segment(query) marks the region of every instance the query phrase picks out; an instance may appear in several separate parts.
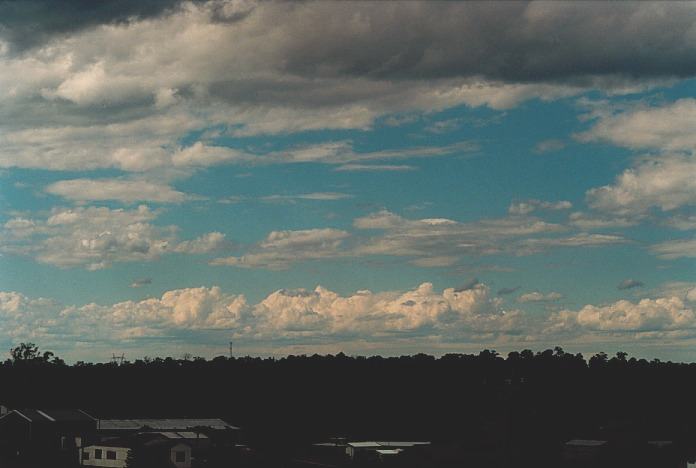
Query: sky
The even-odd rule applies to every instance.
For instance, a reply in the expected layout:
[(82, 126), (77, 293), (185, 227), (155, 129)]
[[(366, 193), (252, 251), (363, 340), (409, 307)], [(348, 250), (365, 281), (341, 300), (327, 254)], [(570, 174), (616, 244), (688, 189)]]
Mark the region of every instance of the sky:
[(228, 354), (269, 356), (341, 352), (360, 355), (535, 350), (558, 346), (573, 352), (624, 351), (641, 357), (696, 361), (696, 4), (660, 2), (381, 2), (121, 1), (0, 1), (0, 350), (28, 340), (69, 360), (105, 361), (114, 353), (128, 357)]

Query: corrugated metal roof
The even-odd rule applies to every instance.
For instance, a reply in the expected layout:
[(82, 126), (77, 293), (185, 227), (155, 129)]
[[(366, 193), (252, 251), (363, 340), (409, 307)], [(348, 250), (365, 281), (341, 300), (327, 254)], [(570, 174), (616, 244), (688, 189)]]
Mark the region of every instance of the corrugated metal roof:
[(607, 444), (607, 441), (597, 440), (590, 440), (574, 439), (576, 440), (571, 440), (566, 443), (566, 445), (573, 446), (577, 446), (594, 447), (601, 446)]
[(383, 455), (397, 455), (399, 454), (404, 450), (400, 449), (380, 449), (376, 450), (377, 453)]
[(100, 420), (98, 427), (102, 430), (137, 430), (146, 427), (159, 431), (170, 431), (172, 432), (190, 430), (196, 427), (204, 427), (212, 429), (221, 430), (229, 429), (238, 430), (239, 428), (228, 423), (220, 419), (195, 419), (181, 418), (179, 419), (108, 419)]
[(347, 445), (357, 448), (385, 447), (392, 447), (396, 448), (403, 447), (411, 447), (421, 445), (430, 445), (430, 442), (416, 441), (362, 441), (360, 442), (349, 442)]
[(20, 410), (15, 410), (14, 412), (33, 422), (91, 422), (96, 420), (83, 411), (78, 409), (22, 409)]
[(155, 434), (160, 435), (169, 439), (207, 439), (208, 437), (204, 434), (187, 431), (177, 432), (168, 432), (161, 431), (157, 432), (148, 432), (148, 434)]

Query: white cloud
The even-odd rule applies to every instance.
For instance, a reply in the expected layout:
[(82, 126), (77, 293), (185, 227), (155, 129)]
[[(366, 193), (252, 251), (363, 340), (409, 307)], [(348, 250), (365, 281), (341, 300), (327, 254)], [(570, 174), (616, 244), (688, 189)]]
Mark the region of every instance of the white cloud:
[[(361, 343), (380, 343), (383, 350), (399, 351), (407, 341), (425, 342), (433, 346), (474, 344), (478, 346), (544, 344), (564, 339), (566, 343), (585, 344), (600, 340), (609, 333), (613, 343), (628, 342), (634, 338), (657, 339), (694, 336), (696, 332), (696, 311), (676, 295), (634, 302), (623, 300), (599, 306), (587, 305), (576, 311), (566, 309), (548, 314), (504, 309), (502, 299), (494, 297), (486, 284), (477, 283), (462, 290), (451, 288), (437, 290), (428, 282), (409, 290), (377, 292), (362, 290), (344, 296), (319, 285), (314, 289), (277, 290), (254, 304), (249, 304), (244, 295), (227, 293), (217, 286), (184, 288), (165, 292), (159, 297), (124, 301), (111, 304), (62, 305), (55, 301), (43, 298), (32, 299), (18, 292), (0, 292), (0, 343), (14, 343), (28, 340), (38, 342), (43, 346), (75, 353), (77, 346), (113, 345), (157, 349), (157, 339), (194, 347), (211, 339), (226, 340), (233, 339), (243, 349), (247, 346), (303, 345), (310, 349), (334, 349)], [(664, 285), (675, 291), (690, 291), (689, 284)]]
[(696, 303), (696, 282), (676, 281), (671, 281), (661, 285), (657, 290), (656, 294), (662, 297), (679, 297), (685, 302)]
[(535, 238), (525, 239), (519, 242), (518, 249), (518, 254), (528, 254), (537, 253), (551, 248), (574, 247), (588, 247), (627, 243), (629, 241), (623, 237), (618, 235), (578, 233), (578, 234), (565, 237), (549, 238)]
[(174, 252), (194, 254), (198, 254), (214, 252), (226, 249), (231, 247), (231, 242), (227, 240), (225, 234), (218, 232), (211, 232), (194, 239), (180, 242), (174, 249)]
[(261, 197), (261, 201), (268, 202), (282, 203), (285, 202), (294, 202), (298, 200), (332, 201), (353, 198), (353, 195), (336, 192), (314, 192), (310, 193), (291, 195), (273, 195)]
[(632, 109), (616, 114), (609, 114), (602, 116), (596, 124), (588, 131), (576, 136), (582, 141), (605, 141), (620, 146), (636, 149), (646, 149), (662, 151), (688, 151), (693, 152), (696, 148), (696, 99), (686, 98), (663, 106)]
[(157, 260), (160, 256), (175, 251), (190, 253), (200, 253), (209, 250), (211, 246), (219, 247), (224, 241), (221, 233), (212, 233), (195, 240), (177, 244), (176, 226), (158, 226), (152, 223), (158, 214), (144, 205), (132, 209), (112, 209), (105, 207), (54, 208), (45, 219), (13, 218), (5, 223), (0, 249), (6, 253), (30, 256), (39, 262), (63, 268), (81, 267), (93, 270), (111, 267), (113, 263)]
[(618, 332), (634, 332), (632, 333), (677, 330), (690, 330), (696, 328), (696, 313), (680, 299), (676, 297), (666, 297), (654, 299), (642, 299), (638, 303), (622, 300), (603, 306), (586, 305), (577, 312), (565, 311), (552, 315), (551, 322), (566, 328), (576, 328), (587, 331)]
[(103, 342), (124, 345), (166, 337), (171, 341), (186, 340), (195, 345), (195, 332), (217, 332), (242, 341), (263, 340), (268, 343), (283, 340), (305, 341), (315, 338), (330, 338), (337, 343), (354, 339), (383, 341), (388, 346), (401, 335), (434, 339), (459, 340), (477, 336), (493, 337), (519, 333), (525, 326), (525, 319), (516, 311), (503, 312), (500, 308), (500, 300), (492, 297), (487, 287), (481, 284), (462, 292), (450, 288), (437, 292), (430, 283), (424, 283), (412, 290), (375, 293), (364, 290), (344, 297), (319, 285), (313, 290), (277, 290), (255, 305), (248, 304), (245, 295), (226, 294), (217, 286), (179, 289), (165, 292), (158, 298), (119, 302), (111, 305), (88, 304), (80, 306), (65, 306), (47, 299), (31, 299), (17, 292), (0, 292), (0, 342), (30, 340), (39, 342), (44, 346), (57, 346), (70, 349), (77, 343)]
[(681, 258), (692, 258), (696, 257), (696, 239), (680, 239), (678, 240), (672, 240), (659, 243), (650, 246), (651, 252), (661, 258), (671, 260)]
[(604, 215), (599, 215), (595, 213), (578, 212), (574, 212), (569, 215), (568, 224), (583, 231), (612, 228), (621, 228), (630, 227), (636, 225), (640, 219), (640, 216), (623, 217)]
[(334, 169), (334, 171), (341, 172), (403, 172), (416, 170), (416, 167), (408, 165), (396, 165), (374, 164), (358, 164), (353, 163), (349, 164), (344, 164)]
[(245, 296), (224, 294), (218, 286), (167, 291), (159, 298), (120, 302), (110, 305), (100, 305), (92, 303), (80, 306), (65, 306), (47, 299), (31, 299), (17, 292), (0, 292), (0, 341), (16, 342), (26, 340), (40, 342), (43, 346), (59, 344), (72, 348), (77, 343), (91, 343), (96, 342), (121, 343), (125, 340), (156, 338), (187, 330), (226, 330), (243, 329), (244, 316), (249, 310)]
[(423, 283), (416, 289), (402, 293), (373, 293), (369, 291), (359, 291), (353, 295), (345, 297), (318, 286), (314, 291), (292, 291), (280, 290), (270, 295), (255, 307), (254, 315), (259, 321), (260, 331), (272, 334), (282, 333), (291, 336), (303, 336), (314, 334), (358, 335), (362, 337), (374, 338), (395, 332), (413, 332), (433, 334), (447, 334), (451, 337), (479, 333), (499, 333), (514, 332), (522, 323), (517, 312), (502, 313), (497, 299), (491, 297), (488, 289), (484, 284), (459, 293), (451, 288), (436, 293), (431, 283)]
[(653, 208), (657, 208), (663, 211), (672, 211), (683, 206), (691, 206), (696, 205), (696, 180), (693, 176), (696, 172), (696, 159), (690, 156), (676, 155), (667, 155), (640, 161), (635, 167), (627, 170), (618, 176), (614, 184), (591, 189), (587, 193), (587, 202), (593, 209), (622, 216), (639, 216), (646, 213)]
[(531, 199), (528, 200), (515, 202), (511, 203), (508, 209), (509, 214), (514, 215), (526, 215), (538, 210), (552, 210), (550, 211), (566, 210), (572, 208), (572, 203), (564, 200), (553, 202)]
[[(378, 117), (415, 115), (461, 105), (508, 108), (530, 98), (555, 99), (598, 87), (611, 92), (630, 91), (685, 72), (680, 68), (665, 72), (665, 50), (669, 50), (669, 64), (692, 63), (693, 48), (682, 46), (690, 43), (692, 8), (683, 5), (666, 16), (659, 6), (638, 4), (604, 7), (600, 16), (566, 5), (521, 4), (502, 12), (496, 5), (452, 4), (442, 8), (422, 3), (400, 8), (378, 3), (356, 5), (257, 3), (232, 21), (220, 20), (220, 2), (188, 4), (169, 14), (76, 28), (59, 35), (34, 35), (35, 46), (12, 54), (13, 44), (3, 41), (0, 63), (0, 166), (58, 169), (88, 169), (114, 167), (134, 172), (172, 165), (189, 167), (249, 160), (245, 151), (218, 147), (201, 140), (181, 149), (177, 142), (193, 131), (215, 128), (232, 135), (287, 133), (312, 129), (369, 129)], [(610, 38), (598, 45), (589, 30)], [(669, 18), (671, 35), (664, 38), (664, 18)], [(656, 36), (674, 46), (654, 47)], [(306, 26), (309, 17), (316, 26), (308, 35)], [(538, 37), (562, 39), (539, 43)], [(312, 157), (296, 152), (288, 158)], [(595, 60), (600, 47), (605, 59)], [(641, 57), (628, 58), (638, 49)], [(31, 28), (42, 29), (40, 20)]]
[[(568, 230), (565, 226), (522, 215), (464, 223), (442, 218), (407, 219), (385, 210), (354, 219), (353, 226), (359, 231), (352, 235), (345, 231), (334, 229), (316, 229), (297, 231), (278, 231), (270, 233), (267, 239), (253, 246), (245, 255), (214, 259), (210, 264), (255, 268), (286, 269), (294, 263), (312, 260), (362, 257), (380, 255), (400, 257), (411, 257), (408, 261), (414, 265), (422, 267), (443, 267), (455, 265), (462, 257), (509, 253), (520, 255), (527, 255), (559, 247), (577, 247), (598, 246), (627, 242), (624, 238), (614, 235), (580, 233), (563, 237), (535, 237), (557, 234)], [(565, 209), (565, 203), (553, 204)], [(374, 235), (366, 235), (371, 231), (381, 231)], [(351, 242), (345, 242), (350, 237)]]
[(566, 144), (563, 140), (553, 139), (549, 139), (538, 142), (534, 147), (533, 150), (536, 153), (541, 154), (551, 152), (556, 152), (561, 150), (565, 148)]
[(159, 203), (180, 203), (191, 197), (165, 184), (143, 180), (113, 179), (72, 179), (55, 182), (46, 187), (45, 191), (50, 194), (57, 195), (70, 200), (79, 202), (113, 200), (125, 203), (132, 203), (140, 201), (145, 201)]
[(531, 235), (555, 233), (565, 231), (563, 226), (545, 222), (535, 218), (518, 216), (509, 218), (489, 219), (466, 223), (461, 223), (448, 219), (427, 219), (409, 220), (388, 211), (380, 211), (354, 221), (354, 226), (359, 229), (385, 231), (380, 235), (372, 237), (355, 247), (356, 255), (382, 255), (422, 257), (418, 264), (425, 265), (433, 258), (455, 258), (465, 255), (482, 255), (506, 252), (516, 252), (520, 239)]
[(345, 252), (342, 248), (345, 240), (350, 236), (348, 232), (341, 230), (329, 228), (316, 229), (289, 231), (273, 231), (249, 253), (238, 257), (217, 258), (211, 261), (211, 265), (225, 265), (246, 268), (264, 268), (274, 270), (280, 270), (289, 268), (291, 264), (311, 260), (329, 259), (344, 256)]
[(563, 295), (557, 292), (550, 292), (545, 294), (538, 291), (534, 291), (534, 292), (522, 294), (516, 300), (521, 303), (542, 302), (552, 302), (557, 301), (563, 298)]

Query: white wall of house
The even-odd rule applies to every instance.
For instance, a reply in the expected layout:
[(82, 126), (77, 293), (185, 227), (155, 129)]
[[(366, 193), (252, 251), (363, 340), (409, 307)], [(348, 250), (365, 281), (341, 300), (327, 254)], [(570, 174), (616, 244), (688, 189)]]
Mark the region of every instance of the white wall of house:
[[(126, 464), (126, 460), (130, 449), (123, 447), (112, 447), (93, 445), (84, 448), (80, 455), (82, 466), (90, 466), (116, 468), (125, 468)], [(96, 458), (99, 450), (101, 450), (101, 458)]]
[(184, 444), (177, 444), (171, 448), (170, 453), (170, 459), (176, 468), (191, 468), (191, 449), (188, 445)]

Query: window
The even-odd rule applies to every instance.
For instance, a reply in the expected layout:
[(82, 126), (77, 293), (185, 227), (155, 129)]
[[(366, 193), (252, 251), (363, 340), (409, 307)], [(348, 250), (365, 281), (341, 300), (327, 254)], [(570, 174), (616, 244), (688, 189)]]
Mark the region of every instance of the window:
[(184, 451), (176, 451), (175, 454), (175, 460), (177, 463), (181, 463), (186, 462), (186, 452)]
[(95, 449), (94, 454), (94, 458), (97, 459), (102, 459), (102, 449)]
[(109, 460), (116, 460), (116, 453), (115, 451), (107, 450), (106, 455), (106, 459)]
[(90, 458), (90, 453), (89, 451), (85, 451), (84, 453), (83, 451), (83, 455), (82, 459), (85, 460), (89, 460)]

